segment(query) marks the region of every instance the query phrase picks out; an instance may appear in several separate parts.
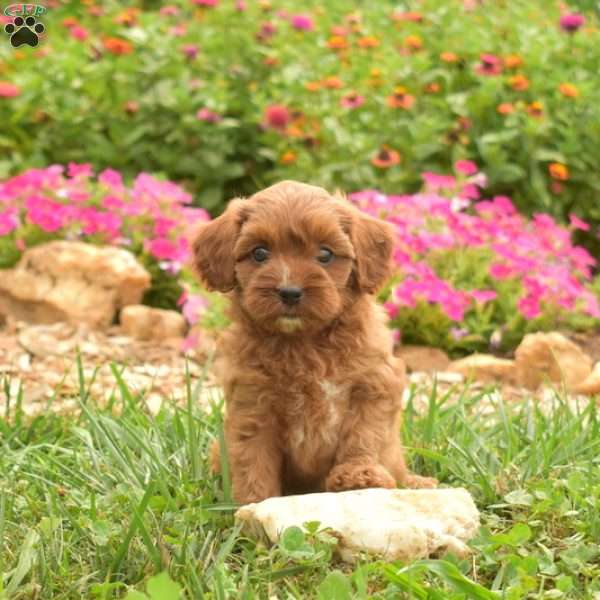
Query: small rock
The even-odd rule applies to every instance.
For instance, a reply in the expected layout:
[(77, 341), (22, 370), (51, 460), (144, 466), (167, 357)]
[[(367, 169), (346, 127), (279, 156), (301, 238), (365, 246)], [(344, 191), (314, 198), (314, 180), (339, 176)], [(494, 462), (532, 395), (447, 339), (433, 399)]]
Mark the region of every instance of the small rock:
[(449, 371), (462, 374), (465, 378), (469, 378), (485, 382), (502, 382), (511, 383), (516, 381), (516, 371), (515, 362), (511, 360), (498, 358), (492, 355), (482, 354), (473, 354), (462, 359), (452, 362), (448, 368)]
[(168, 338), (181, 338), (185, 335), (187, 327), (184, 317), (179, 313), (175, 311), (159, 309), (141, 305), (132, 305), (124, 308), (120, 314), (120, 321), (123, 332), (127, 335), (139, 340), (154, 340), (161, 341)]
[(526, 335), (515, 352), (516, 373), (519, 384), (532, 390), (536, 390), (543, 381), (548, 380), (557, 383), (563, 381), (569, 391), (583, 382), (592, 373), (592, 359), (574, 343), (558, 332), (549, 333), (536, 333)]
[(65, 241), (54, 241), (27, 249), (15, 268), (2, 270), (0, 280), (0, 312), (30, 323), (51, 323), (63, 321), (103, 328), (111, 324), (117, 311), (123, 306), (139, 303), (145, 290), (150, 286), (150, 275), (137, 261), (133, 254), (125, 250), (109, 246), (97, 246), (81, 242)]
[(440, 349), (426, 346), (410, 345), (403, 345), (396, 351), (396, 355), (403, 359), (409, 372), (434, 372), (445, 371), (450, 363), (450, 360), (446, 353)]
[(419, 490), (397, 489), (369, 489), (335, 493), (326, 493), (270, 498), (260, 503), (243, 506), (236, 513), (235, 517), (247, 534), (276, 543), (283, 530), (291, 526), (301, 527), (308, 521), (318, 521), (323, 528), (331, 528), (339, 541), (338, 549), (342, 560), (352, 563), (360, 552), (367, 552), (389, 561), (418, 559), (441, 554), (448, 551), (464, 557), (470, 553), (467, 543), (479, 530), (479, 514), (470, 494), (463, 488)]
[(35, 325), (23, 328), (18, 334), (18, 340), (22, 347), (34, 356), (43, 357), (50, 355), (64, 355), (75, 349), (80, 339), (79, 329), (74, 325), (67, 323), (60, 322), (50, 325)]
[(436, 373), (435, 378), (439, 383), (441, 383), (453, 385), (462, 383), (464, 381), (464, 377), (461, 373), (446, 371)]
[(591, 374), (581, 383), (574, 387), (574, 391), (578, 394), (591, 395), (595, 395), (600, 394), (600, 362), (597, 362), (594, 367)]

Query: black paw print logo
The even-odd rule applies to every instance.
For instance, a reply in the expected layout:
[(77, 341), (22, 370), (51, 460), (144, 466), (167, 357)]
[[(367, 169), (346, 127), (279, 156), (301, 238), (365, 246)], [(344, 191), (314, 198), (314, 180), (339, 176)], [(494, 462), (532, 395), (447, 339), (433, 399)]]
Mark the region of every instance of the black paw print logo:
[(43, 24), (35, 21), (37, 20), (32, 16), (29, 16), (24, 19), (19, 16), (14, 18), (13, 23), (9, 23), (5, 25), (5, 32), (10, 35), (11, 45), (16, 48), (24, 44), (34, 47), (38, 45), (39, 38), (38, 36), (44, 32), (45, 28)]

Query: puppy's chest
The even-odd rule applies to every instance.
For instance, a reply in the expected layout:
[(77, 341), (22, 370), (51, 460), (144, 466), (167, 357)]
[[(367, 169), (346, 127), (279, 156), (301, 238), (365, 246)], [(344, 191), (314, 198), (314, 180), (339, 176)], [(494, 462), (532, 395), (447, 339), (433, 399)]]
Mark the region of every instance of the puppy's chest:
[(287, 450), (295, 454), (299, 452), (305, 452), (309, 454), (337, 446), (341, 425), (349, 408), (350, 394), (350, 385), (326, 379), (310, 383), (300, 389), (290, 390), (284, 402), (285, 410), (281, 416), (283, 423), (283, 440)]

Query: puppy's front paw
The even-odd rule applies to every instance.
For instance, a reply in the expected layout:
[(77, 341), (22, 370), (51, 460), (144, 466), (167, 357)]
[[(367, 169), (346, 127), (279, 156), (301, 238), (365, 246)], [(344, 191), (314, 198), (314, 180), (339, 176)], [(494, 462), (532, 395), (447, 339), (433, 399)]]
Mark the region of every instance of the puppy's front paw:
[(403, 487), (411, 489), (430, 489), (437, 488), (439, 483), (437, 479), (428, 477), (420, 476), (415, 474), (409, 473), (402, 479), (401, 483)]
[(396, 488), (396, 482), (389, 472), (382, 466), (378, 464), (343, 464), (334, 467), (328, 476), (325, 483), (326, 491), (332, 492), (371, 488)]

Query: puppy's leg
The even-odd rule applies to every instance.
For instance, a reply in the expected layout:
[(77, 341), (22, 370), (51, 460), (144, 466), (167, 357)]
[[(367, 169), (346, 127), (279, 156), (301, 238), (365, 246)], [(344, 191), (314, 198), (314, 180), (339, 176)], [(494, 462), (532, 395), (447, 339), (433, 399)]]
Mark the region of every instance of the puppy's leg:
[(258, 403), (246, 404), (234, 402), (228, 404), (227, 415), (225, 421), (225, 437), (231, 474), (233, 499), (237, 502), (244, 503), (259, 502), (267, 498), (282, 495), (282, 473), (283, 455), (280, 447), (276, 420), (271, 411), (262, 411)]
[(325, 490), (330, 491), (340, 491), (375, 487), (392, 488), (396, 487), (395, 478), (380, 460), (381, 451), (385, 445), (389, 429), (397, 411), (393, 401), (383, 386), (372, 387), (362, 383), (351, 391), (350, 406), (343, 422), (339, 437), (339, 442), (334, 465), (325, 481)]
[(327, 491), (339, 491), (372, 487), (394, 488), (398, 482), (405, 487), (435, 487), (437, 481), (412, 474), (406, 467), (398, 435), (398, 418), (400, 413), (401, 379), (388, 371), (365, 378), (364, 382), (354, 388), (351, 397), (351, 405), (342, 427), (335, 463), (324, 484)]

